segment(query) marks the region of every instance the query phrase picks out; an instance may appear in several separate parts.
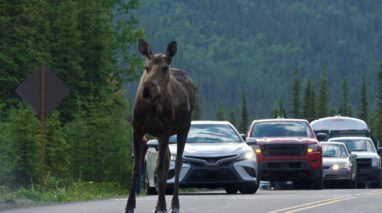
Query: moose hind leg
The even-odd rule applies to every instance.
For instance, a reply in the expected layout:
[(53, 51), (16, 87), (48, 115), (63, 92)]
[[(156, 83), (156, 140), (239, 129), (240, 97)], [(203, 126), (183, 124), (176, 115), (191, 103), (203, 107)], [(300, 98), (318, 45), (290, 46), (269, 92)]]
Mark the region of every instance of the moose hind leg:
[(132, 178), (130, 191), (128, 199), (124, 213), (134, 213), (134, 209), (136, 208), (136, 194), (135, 192), (137, 183), (137, 179), (140, 172), (141, 165), (141, 158), (142, 142), (143, 136), (144, 134), (133, 131), (133, 147), (134, 161), (132, 173)]

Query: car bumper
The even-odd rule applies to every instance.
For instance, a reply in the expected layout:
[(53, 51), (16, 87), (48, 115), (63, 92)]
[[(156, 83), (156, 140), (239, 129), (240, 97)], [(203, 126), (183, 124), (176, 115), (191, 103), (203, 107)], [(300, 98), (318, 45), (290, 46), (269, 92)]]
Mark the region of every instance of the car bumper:
[(364, 169), (357, 169), (357, 180), (360, 184), (360, 182), (377, 183), (380, 183), (381, 175), (381, 168), (366, 168)]
[(339, 180), (351, 180), (352, 175), (351, 174), (351, 170), (349, 169), (340, 169), (336, 170), (330, 169), (324, 169), (323, 172), (324, 181)]
[[(179, 186), (186, 188), (193, 188), (191, 187), (200, 188), (200, 187), (207, 188), (218, 188), (230, 186), (239, 186), (241, 185), (257, 183), (256, 174), (256, 160), (243, 160), (239, 161), (214, 165), (210, 165), (206, 163), (183, 162), (179, 177)], [(174, 185), (175, 179), (174, 175), (169, 175), (167, 183), (170, 187)], [(174, 174), (175, 164), (174, 162), (170, 162), (169, 174)]]
[(308, 161), (304, 160), (286, 161), (268, 160), (270, 161), (262, 161), (258, 166), (258, 180), (279, 181), (284, 181), (306, 179), (314, 179), (319, 178), (322, 174), (320, 169), (312, 169)]

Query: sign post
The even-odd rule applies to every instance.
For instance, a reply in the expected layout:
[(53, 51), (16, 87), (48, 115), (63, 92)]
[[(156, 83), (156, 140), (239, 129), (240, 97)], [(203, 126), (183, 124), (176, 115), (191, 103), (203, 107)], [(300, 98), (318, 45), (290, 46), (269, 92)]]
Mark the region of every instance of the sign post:
[(45, 129), (46, 131), (45, 121), (46, 115), (51, 111), (61, 102), (64, 97), (68, 95), (70, 91), (68, 87), (51, 71), (44, 65), (43, 65), (38, 68), (36, 72), (34, 73), (19, 86), (16, 91), (23, 99), (27, 104), (31, 105), (35, 112), (40, 118), (40, 190), (43, 191), (45, 182), (44, 175), (45, 149)]

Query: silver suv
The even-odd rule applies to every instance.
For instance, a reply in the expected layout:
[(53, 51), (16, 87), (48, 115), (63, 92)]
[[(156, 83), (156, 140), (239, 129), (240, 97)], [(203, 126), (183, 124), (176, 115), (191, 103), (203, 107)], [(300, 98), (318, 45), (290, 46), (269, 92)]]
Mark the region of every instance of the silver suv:
[[(381, 160), (379, 156), (371, 138), (365, 137), (336, 137), (328, 139), (331, 142), (343, 142), (347, 147), (350, 152), (357, 155), (356, 159), (357, 165), (357, 181), (358, 185), (361, 184), (368, 188), (370, 187), (375, 188), (380, 188), (381, 180)], [(380, 150), (377, 151), (380, 152)]]

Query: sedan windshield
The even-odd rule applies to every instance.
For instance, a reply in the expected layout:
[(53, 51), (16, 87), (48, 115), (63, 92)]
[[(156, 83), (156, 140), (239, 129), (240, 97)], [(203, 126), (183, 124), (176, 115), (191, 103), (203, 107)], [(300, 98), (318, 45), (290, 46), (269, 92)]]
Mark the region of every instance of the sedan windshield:
[(309, 128), (307, 123), (303, 122), (295, 122), (297, 121), (289, 122), (283, 121), (281, 122), (277, 121), (271, 122), (263, 122), (257, 123), (255, 124), (251, 133), (251, 137), (257, 138), (272, 137), (312, 137), (312, 134)]
[(326, 144), (322, 143), (323, 157), (329, 157), (344, 158), (348, 157), (348, 155), (346, 149), (343, 145), (333, 144)]
[[(192, 124), (187, 139), (187, 143), (241, 143), (242, 141), (240, 137), (237, 133), (230, 125), (224, 124)], [(176, 143), (176, 135), (170, 137), (170, 143)]]
[(352, 151), (361, 152), (376, 152), (373, 145), (371, 141), (366, 139), (340, 139), (336, 140), (329, 140), (332, 141), (336, 141), (343, 142), (352, 153)]

